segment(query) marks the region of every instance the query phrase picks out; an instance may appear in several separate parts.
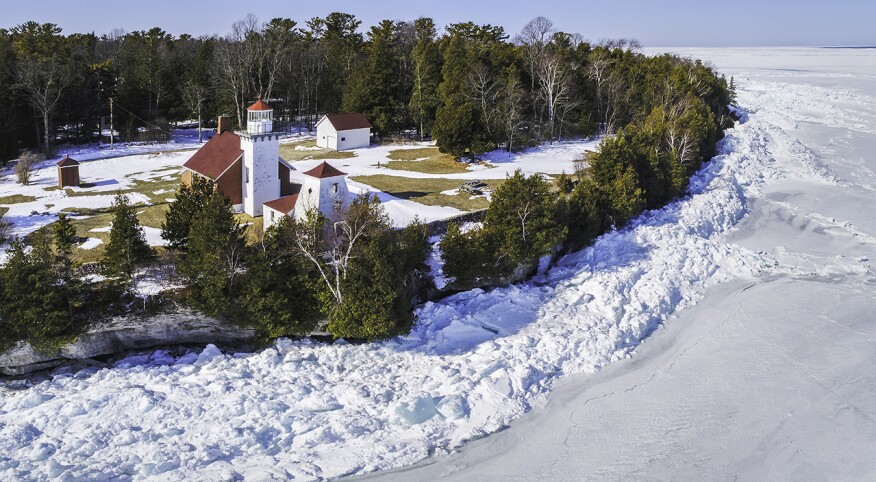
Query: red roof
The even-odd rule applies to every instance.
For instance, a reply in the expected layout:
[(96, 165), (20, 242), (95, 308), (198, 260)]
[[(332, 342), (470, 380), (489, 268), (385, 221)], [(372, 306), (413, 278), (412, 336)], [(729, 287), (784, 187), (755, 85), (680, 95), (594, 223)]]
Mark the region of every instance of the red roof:
[(322, 162), (322, 163), (314, 168), (303, 173), (304, 174), (312, 177), (319, 178), (319, 179), (346, 175), (346, 173), (342, 172), (330, 165), (326, 162)]
[(238, 135), (230, 131), (226, 131), (222, 133), (215, 135), (190, 158), (183, 166), (188, 169), (215, 180), (231, 166), (244, 153), (240, 148), (240, 139)]
[(340, 131), (364, 128), (371, 128), (373, 127), (364, 114), (360, 113), (351, 113), (349, 114), (326, 114), (325, 117), (332, 125), (336, 131)]
[(59, 167), (68, 167), (79, 166), (79, 162), (69, 157), (69, 155), (66, 155), (65, 158), (55, 164)]
[(269, 105), (262, 101), (261, 95), (255, 103), (248, 107), (247, 111), (264, 111), (273, 109)]
[(298, 193), (286, 196), (264, 203), (264, 206), (280, 212), (285, 214), (289, 214), (293, 210), (298, 198)]

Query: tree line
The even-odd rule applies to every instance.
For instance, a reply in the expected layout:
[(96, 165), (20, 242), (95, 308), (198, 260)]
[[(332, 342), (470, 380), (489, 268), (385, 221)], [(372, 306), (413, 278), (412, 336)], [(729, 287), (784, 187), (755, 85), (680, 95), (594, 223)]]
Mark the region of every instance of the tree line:
[[(366, 40), (357, 34), (358, 22), (346, 13), (308, 22), (320, 31), (306, 44), (326, 60), (313, 80), (310, 97), (289, 95), (296, 103), (276, 103), (291, 122), (312, 121), (317, 112), (345, 109), (365, 111), (383, 136), (409, 128), (435, 137), (441, 149), (461, 156), (474, 156), (489, 149), (556, 140), (569, 134), (608, 133), (596, 153), (584, 153), (573, 172), (554, 179), (514, 173), (495, 192), (481, 227), (466, 231), (452, 224), (439, 243), (452, 290), (502, 284), (526, 276), (546, 256), (586, 247), (601, 233), (624, 226), (645, 209), (656, 209), (686, 193), (690, 176), (713, 155), (725, 129), (732, 125), (733, 86), (702, 62), (665, 55), (651, 58), (636, 52), (634, 43), (621, 41), (592, 46), (577, 36), (554, 32), (549, 21), (538, 17), (510, 42), (501, 27), (453, 24), (439, 38), (430, 19), (406, 23), (385, 21), (372, 28)], [(412, 309), (431, 285), (427, 260), (430, 248), (425, 226), (416, 222), (402, 230), (393, 228), (376, 198), (359, 196), (331, 221), (316, 211), (299, 220), (285, 219), (255, 242), (247, 242), (228, 201), (207, 181), (180, 186), (161, 230), (172, 254), (161, 261), (173, 264), (185, 283), (181, 301), (205, 313), (255, 327), (263, 336), (302, 335), (321, 328), (334, 337), (376, 339), (407, 333), (415, 321)], [(92, 319), (130, 311), (135, 273), (155, 255), (146, 243), (134, 209), (121, 194), (113, 205), (113, 223), (99, 279), (78, 276), (71, 258), (76, 234), (65, 215), (25, 240), (13, 239), (7, 263), (0, 270), (0, 344), (25, 339), (41, 346), (54, 346), (67, 340)], [(275, 100), (287, 85), (286, 68), (270, 69), (278, 22), (296, 32), (296, 24), (274, 20), (262, 26), (251, 16), (225, 38), (185, 39), (200, 43), (205, 60), (202, 69), (208, 109), (241, 108), (257, 93)], [(223, 77), (225, 83), (215, 83), (215, 70), (231, 47), (259, 63)], [(158, 115), (172, 115), (165, 102), (180, 85), (156, 80), (152, 87), (165, 85), (145, 98)], [(29, 108), (36, 127), (32, 141), (38, 142), (42, 118), (36, 103), (13, 105), (2, 108)], [(410, 63), (398, 51), (403, 44), (410, 46)], [(144, 105), (137, 118), (155, 120)], [(177, 75), (195, 68), (193, 63), (166, 75)], [(15, 30), (2, 34), (8, 39), (22, 34)], [(116, 79), (113, 96), (124, 91)], [(182, 119), (195, 110), (177, 112)]]
[[(385, 20), (360, 33), (361, 21), (348, 13), (334, 12), (323, 18), (312, 18), (301, 23), (285, 17), (262, 22), (252, 15), (234, 23), (227, 36), (172, 35), (157, 27), (144, 31), (65, 35), (55, 24), (30, 22), (0, 30), (0, 98), (9, 100), (0, 105), (0, 160), (16, 159), (23, 149), (39, 148), (49, 156), (55, 143), (92, 143), (100, 138), (99, 125), (105, 126), (113, 100), (113, 125), (121, 140), (155, 140), (168, 138), (173, 122), (192, 120), (213, 126), (218, 113), (229, 115), (238, 126), (243, 124), (246, 106), (260, 95), (275, 107), (275, 126), (312, 128), (322, 113), (364, 112), (381, 138), (401, 135), (435, 139), (443, 152), (473, 157), (498, 147), (511, 149), (578, 136), (614, 132), (648, 109), (655, 96), (674, 96), (652, 73), (642, 71), (635, 40), (587, 42), (580, 35), (557, 31), (550, 20), (538, 16), (512, 38), (502, 27), (465, 22), (448, 25), (440, 32), (431, 18), (408, 21)], [(703, 77), (704, 67), (688, 62), (686, 76)], [(667, 69), (684, 61), (669, 56), (662, 58)]]

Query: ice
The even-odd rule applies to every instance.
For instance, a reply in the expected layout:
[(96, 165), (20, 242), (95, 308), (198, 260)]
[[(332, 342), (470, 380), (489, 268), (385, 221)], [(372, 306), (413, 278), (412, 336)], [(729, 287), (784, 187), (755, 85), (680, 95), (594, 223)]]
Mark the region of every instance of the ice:
[(410, 426), (420, 424), (425, 422), (437, 414), (437, 408), (431, 395), (427, 394), (421, 394), (410, 400), (397, 404), (392, 410), (392, 414), (391, 419), (396, 423)]
[[(35, 460), (34, 447), (56, 446), (50, 459), (64, 462), (60, 478), (149, 478), (327, 479), (401, 467), (462, 448), (463, 464), (452, 456), (431, 461), (427, 472), (402, 472), (399, 478), (432, 480), (462, 469), (457, 480), (488, 478), (594, 479), (872, 479), (874, 441), (872, 378), (874, 283), (869, 261), (874, 255), (876, 224), (872, 208), (872, 160), (854, 146), (876, 146), (866, 124), (875, 117), (871, 78), (814, 74), (816, 89), (789, 73), (774, 71), (769, 56), (762, 67), (736, 74), (744, 122), (728, 133), (719, 155), (692, 179), (690, 195), (660, 210), (644, 213), (627, 228), (600, 237), (592, 247), (565, 257), (535, 283), (463, 293), (420, 307), (411, 335), (373, 344), (327, 344), (283, 339), (256, 353), (227, 356), (214, 346), (174, 357), (165, 352), (124, 360), (80, 377), (57, 372), (25, 388), (0, 393), (0, 477), (13, 480), (49, 478), (59, 467)], [(490, 159), (500, 177), (534, 157), (557, 165), (528, 169), (549, 172), (566, 165), (583, 143), (566, 143), (509, 157), (500, 152)], [(367, 174), (383, 148), (373, 148), (336, 167)], [(815, 113), (795, 122), (799, 110), (826, 109), (832, 103), (846, 113), (818, 126)], [(831, 86), (844, 78), (850, 83), (846, 92)], [(511, 428), (466, 447), (467, 442), (501, 430)], [(402, 213), (419, 207), (396, 203)], [(517, 435), (516, 419), (527, 435)]]
[[(728, 272), (737, 274), (693, 297), (685, 310), (676, 309), (633, 354), (593, 374), (581, 373), (561, 378), (543, 404), (511, 424), (510, 429), (464, 446), (458, 453), (438, 456), (416, 468), (383, 474), (379, 480), (499, 480), (523, 478), (537, 480), (875, 480), (876, 427), (873, 377), (868, 375), (876, 360), (876, 329), (872, 315), (876, 294), (870, 261), (876, 253), (876, 212), (872, 211), (876, 112), (876, 51), (855, 49), (778, 48), (678, 49), (683, 53), (712, 61), (737, 84), (743, 122), (724, 141), (724, 154), (705, 170), (720, 169), (715, 176), (698, 176), (692, 184), (692, 202), (709, 215), (699, 221), (682, 215), (676, 220), (688, 229), (672, 239), (687, 244), (697, 237), (716, 242), (710, 263), (694, 250), (685, 270), (692, 279), (716, 279)], [(603, 316), (622, 320), (643, 305), (657, 312), (687, 296), (685, 289), (655, 290), (641, 283), (655, 270), (665, 272), (679, 259), (646, 264), (628, 275), (640, 280)], [(594, 260), (599, 270), (615, 270), (634, 264), (656, 248), (630, 249), (615, 248)], [(603, 295), (628, 291), (620, 282), (615, 289), (586, 289), (560, 294), (568, 305), (591, 311), (604, 303)], [(636, 343), (612, 326), (604, 332), (620, 346)], [(737, 185), (711, 200), (703, 194), (727, 180)], [(741, 275), (752, 262), (758, 263), (751, 275)], [(754, 258), (736, 255), (741, 252), (754, 253)]]

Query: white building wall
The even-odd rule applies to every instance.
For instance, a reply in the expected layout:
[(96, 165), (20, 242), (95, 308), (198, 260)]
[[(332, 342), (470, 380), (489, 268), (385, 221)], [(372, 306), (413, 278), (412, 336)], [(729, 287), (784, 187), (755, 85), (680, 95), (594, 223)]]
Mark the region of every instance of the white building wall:
[(324, 117), (317, 125), (316, 140), (317, 147), (333, 149), (340, 151), (365, 147), (369, 147), (371, 133), (369, 128), (355, 129), (340, 131), (336, 131), (333, 125)]
[(280, 221), (285, 214), (282, 213), (267, 206), (263, 206), (263, 228), (265, 232), (272, 226), (280, 222)]
[(277, 134), (253, 135), (241, 134), (241, 148), (244, 152), (243, 157), (244, 161), (243, 178), (243, 202), (244, 212), (252, 216), (262, 216), (263, 203), (279, 198), (280, 184), (278, 176), (279, 140)]
[(361, 129), (356, 129), (341, 131), (336, 134), (336, 145), (335, 149), (339, 151), (367, 147), (370, 145), (370, 128), (363, 128)]
[(297, 219), (304, 219), (308, 210), (315, 208), (330, 219), (335, 219), (336, 209), (335, 202), (339, 200), (344, 208), (348, 203), (350, 198), (344, 176), (337, 176), (320, 179), (309, 176), (305, 176), (295, 208), (294, 214)]
[(325, 117), (316, 125), (317, 133), (316, 143), (318, 147), (336, 149), (336, 145), (333, 142), (331, 146), (329, 143), (331, 140), (336, 139), (336, 132), (331, 123), (327, 121)]

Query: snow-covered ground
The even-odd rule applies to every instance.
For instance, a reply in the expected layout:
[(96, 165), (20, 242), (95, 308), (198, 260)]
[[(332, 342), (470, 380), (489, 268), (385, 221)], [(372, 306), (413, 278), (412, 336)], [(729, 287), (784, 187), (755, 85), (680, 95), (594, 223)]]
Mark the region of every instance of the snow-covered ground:
[(876, 353), (873, 308), (876, 304), (876, 280), (870, 264), (876, 255), (876, 210), (872, 209), (876, 182), (876, 50), (779, 49), (687, 49), (683, 53), (710, 60), (736, 80), (740, 104), (748, 110), (747, 122), (733, 132), (727, 146), (738, 152), (720, 161), (738, 167), (721, 175), (737, 179), (748, 213), (721, 240), (726, 249), (752, 252), (774, 266), (753, 277), (744, 276), (710, 287), (696, 306), (678, 312), (628, 358), (593, 375), (581, 374), (562, 379), (543, 405), (501, 433), (467, 445), (457, 453), (428, 460), (420, 466), (374, 477), (395, 480), (828, 480), (876, 480)]
[[(729, 133), (720, 155), (692, 180), (692, 196), (636, 220), (630, 228), (601, 237), (592, 248), (562, 259), (561, 265), (533, 283), (485, 292), (476, 290), (423, 306), (412, 335), (370, 346), (282, 340), (258, 353), (223, 353), (213, 347), (176, 358), (162, 351), (133, 356), (105, 368), (62, 370), (26, 389), (10, 384), (0, 392), (0, 472), (5, 478), (220, 479), (272, 480), (327, 478), (403, 467), (439, 453), (427, 466), (388, 475), (406, 480), (507, 478), (546, 479), (771, 479), (874, 478), (876, 421), (872, 309), (876, 283), (870, 269), (876, 230), (876, 211), (872, 210), (875, 140), (867, 126), (876, 125), (876, 53), (811, 50), (751, 51), (762, 64), (748, 66), (749, 51), (699, 51), (736, 77), (745, 122)], [(440, 455), (501, 429), (535, 407), (537, 413), (453, 455)]]
[[(171, 142), (160, 144), (121, 144), (112, 149), (90, 146), (61, 151), (81, 162), (80, 177), (86, 187), (68, 188), (75, 194), (71, 197), (66, 191), (57, 189), (56, 158), (43, 162), (34, 173), (30, 186), (18, 185), (12, 167), (0, 172), (0, 198), (17, 194), (36, 198), (32, 201), (0, 205), (10, 208), (5, 219), (13, 223), (13, 235), (25, 235), (57, 219), (57, 213), (65, 209), (102, 209), (110, 206), (117, 191), (132, 188), (137, 181), (177, 179), (181, 168), (198, 146), (197, 137), (188, 132)], [(499, 151), (486, 154), (491, 167), (478, 166), (469, 172), (439, 175), (385, 168), (389, 153), (394, 150), (428, 147), (429, 143), (381, 146), (354, 150), (355, 158), (338, 159), (328, 161), (351, 176), (378, 174), (415, 178), (502, 179), (519, 168), (528, 174), (574, 172), (574, 160), (587, 150), (596, 149), (596, 140), (576, 140), (535, 148), (512, 155)], [(396, 226), (404, 226), (416, 217), (425, 222), (441, 219), (461, 213), (458, 209), (444, 206), (429, 206), (391, 196), (364, 184), (350, 181), (349, 186), (352, 194), (368, 191), (377, 193)], [(296, 169), (292, 176), (300, 183), (304, 172), (322, 162), (318, 160), (306, 160), (292, 163)], [(153, 246), (163, 245), (160, 234), (147, 227), (147, 238)], [(314, 138), (306, 134), (295, 134), (282, 139), (281, 143), (291, 143)], [(138, 193), (129, 193), (132, 203), (149, 204), (148, 196)], [(167, 194), (167, 200), (172, 200), (173, 191), (159, 190), (152, 194)]]

